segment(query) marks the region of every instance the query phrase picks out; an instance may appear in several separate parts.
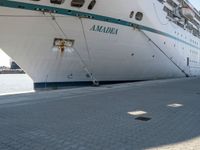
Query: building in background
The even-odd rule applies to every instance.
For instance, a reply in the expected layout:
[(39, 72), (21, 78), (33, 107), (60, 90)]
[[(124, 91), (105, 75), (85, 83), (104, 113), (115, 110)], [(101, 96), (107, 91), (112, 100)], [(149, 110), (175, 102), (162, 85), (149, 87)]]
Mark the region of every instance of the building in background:
[(0, 74), (21, 74), (25, 72), (12, 60), (11, 59), (7, 54), (0, 49)]
[(11, 60), (10, 62), (10, 66), (9, 67), (5, 66), (0, 66), (0, 74), (24, 74), (24, 72), (15, 62)]
[(13, 61), (11, 61), (10, 65), (10, 69), (22, 69)]

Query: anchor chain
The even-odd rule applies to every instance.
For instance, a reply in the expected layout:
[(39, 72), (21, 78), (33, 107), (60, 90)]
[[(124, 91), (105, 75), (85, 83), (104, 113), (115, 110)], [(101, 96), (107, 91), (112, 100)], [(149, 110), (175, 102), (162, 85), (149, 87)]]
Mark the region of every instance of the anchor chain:
[[(74, 46), (73, 48), (79, 58), (83, 69), (87, 74), (90, 78), (94, 86), (99, 86), (99, 82), (97, 80), (93, 75), (88, 68), (88, 67), (87, 65), (78, 51)], [(66, 34), (65, 33), (62, 28), (57, 21), (55, 16), (51, 14), (53, 13), (49, 12), (48, 12), (52, 18), (52, 19), (55, 23), (61, 32), (63, 34), (64, 38), (68, 39)], [(88, 51), (89, 51), (87, 43), (86, 42), (87, 50)], [(84, 38), (86, 38), (85, 36), (85, 32), (84, 34)], [(44, 13), (43, 13), (44, 15), (46, 14)], [(82, 25), (82, 20), (81, 23)]]

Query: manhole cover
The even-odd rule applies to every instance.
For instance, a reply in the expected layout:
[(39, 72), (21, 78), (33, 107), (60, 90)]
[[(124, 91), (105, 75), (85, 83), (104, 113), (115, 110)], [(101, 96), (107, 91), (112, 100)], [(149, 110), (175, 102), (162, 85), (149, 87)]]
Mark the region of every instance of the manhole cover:
[(135, 120), (146, 121), (148, 121), (152, 119), (149, 117), (138, 117), (136, 118), (135, 119)]

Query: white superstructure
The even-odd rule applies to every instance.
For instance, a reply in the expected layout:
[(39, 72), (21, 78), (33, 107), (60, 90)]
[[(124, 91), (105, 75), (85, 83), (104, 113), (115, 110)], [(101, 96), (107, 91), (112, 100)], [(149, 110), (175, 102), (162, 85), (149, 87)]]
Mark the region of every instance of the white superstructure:
[(139, 80), (145, 80), (165, 78), (170, 78), (200, 75), (200, 14), (190, 3), (185, 0), (85, 0), (5, 0), (0, 2), (0, 48), (6, 52), (33, 80), (36, 88), (54, 87), (80, 84), (104, 82), (121, 82)]

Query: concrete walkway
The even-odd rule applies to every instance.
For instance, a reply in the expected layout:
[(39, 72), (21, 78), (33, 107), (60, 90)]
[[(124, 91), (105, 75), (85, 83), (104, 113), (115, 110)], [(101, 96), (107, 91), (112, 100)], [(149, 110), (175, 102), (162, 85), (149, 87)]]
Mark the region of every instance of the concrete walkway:
[(17, 95), (5, 96), (0, 96), (0, 150), (141, 150), (145, 149), (152, 150), (200, 150), (200, 78), (193, 78), (191, 79), (183, 79), (156, 81), (143, 82), (95, 87), (91, 87), (34, 93)]

